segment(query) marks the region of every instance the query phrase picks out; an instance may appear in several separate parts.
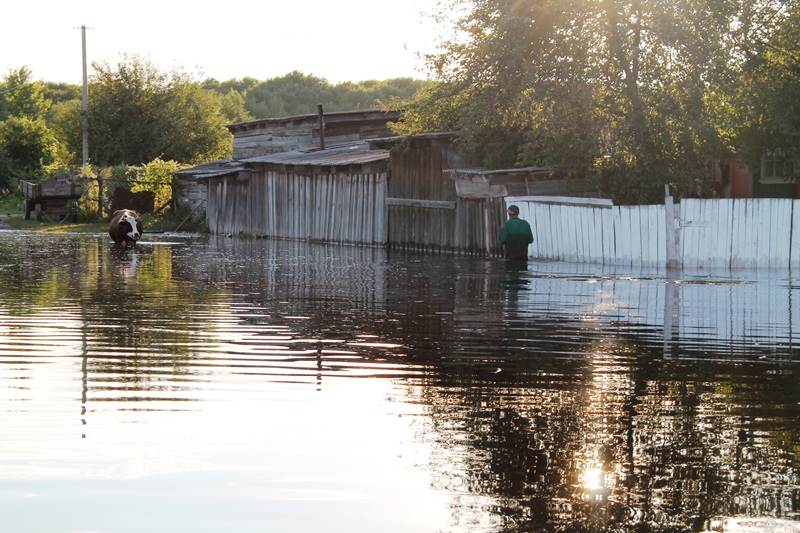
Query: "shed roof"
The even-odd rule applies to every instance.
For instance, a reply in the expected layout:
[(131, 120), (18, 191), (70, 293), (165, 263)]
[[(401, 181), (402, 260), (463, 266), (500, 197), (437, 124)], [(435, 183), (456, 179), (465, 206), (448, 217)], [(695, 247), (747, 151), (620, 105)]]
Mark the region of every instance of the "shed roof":
[(542, 173), (549, 175), (553, 174), (553, 170), (544, 167), (530, 166), (526, 167), (501, 169), (496, 169), (492, 170), (483, 168), (464, 168), (446, 169), (445, 172), (458, 175), (479, 176), (498, 176), (539, 175)]
[(173, 174), (179, 176), (189, 176), (202, 179), (227, 175), (237, 173), (245, 168), (240, 162), (230, 159), (220, 160), (204, 163), (185, 169), (174, 172)]
[[(327, 125), (342, 123), (356, 123), (377, 122), (383, 124), (387, 122), (399, 120), (402, 115), (401, 111), (387, 111), (380, 109), (367, 109), (363, 110), (332, 112), (324, 112), (324, 120)], [(285, 117), (261, 119), (233, 124), (225, 126), (233, 134), (238, 132), (271, 127), (276, 125), (287, 124), (316, 123), (319, 117), (317, 113)]]
[(399, 144), (417, 141), (432, 141), (441, 140), (450, 141), (459, 135), (459, 131), (448, 131), (446, 132), (437, 132), (423, 133), (406, 136), (394, 136), (377, 138), (373, 138), (368, 140), (374, 147), (389, 149)]
[(311, 148), (254, 157), (238, 160), (242, 163), (249, 164), (255, 163), (283, 165), (326, 166), (346, 166), (371, 163), (389, 159), (389, 150), (382, 149), (372, 150), (366, 141), (354, 141), (345, 143), (332, 144), (323, 149), (317, 148)]

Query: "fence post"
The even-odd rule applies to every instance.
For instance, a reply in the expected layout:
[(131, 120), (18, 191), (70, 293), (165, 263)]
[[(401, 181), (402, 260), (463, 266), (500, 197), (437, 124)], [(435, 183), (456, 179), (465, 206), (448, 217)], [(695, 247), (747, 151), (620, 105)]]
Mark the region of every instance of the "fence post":
[(677, 255), (677, 230), (675, 226), (675, 210), (673, 198), (670, 193), (670, 188), (669, 184), (665, 184), (665, 218), (666, 216), (665, 232), (667, 269), (675, 269), (680, 268), (680, 261)]
[(98, 219), (102, 219), (104, 215), (103, 214), (103, 196), (104, 180), (98, 175), (97, 181), (98, 183)]

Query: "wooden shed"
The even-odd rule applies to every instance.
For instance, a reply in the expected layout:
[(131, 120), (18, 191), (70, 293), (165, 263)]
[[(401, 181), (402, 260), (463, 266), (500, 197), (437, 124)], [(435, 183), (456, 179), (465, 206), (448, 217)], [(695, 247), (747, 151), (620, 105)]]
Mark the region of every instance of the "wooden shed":
[(202, 214), (202, 209), (208, 195), (206, 186), (210, 179), (220, 181), (224, 176), (227, 181), (235, 179), (244, 180), (248, 179), (241, 161), (266, 155), (315, 148), (324, 148), (326, 144), (330, 145), (392, 135), (387, 124), (400, 119), (400, 112), (375, 109), (325, 113), (318, 107), (317, 113), (244, 122), (226, 126), (233, 135), (233, 158), (205, 163), (174, 173), (175, 183), (174, 192), (176, 204), (181, 208)]
[(178, 208), (194, 213), (203, 208), (207, 200), (207, 183), (209, 178), (220, 178), (226, 176), (236, 176), (241, 172), (247, 171), (242, 164), (230, 159), (224, 159), (198, 165), (190, 168), (178, 171), (173, 174), (174, 180), (173, 194)]
[(386, 123), (399, 120), (400, 112), (375, 109), (341, 112), (323, 113), (320, 107), (317, 113), (281, 118), (262, 119), (226, 126), (233, 135), (233, 159), (238, 160), (313, 147), (324, 147), (326, 143), (333, 144), (393, 135)]
[(216, 234), (246, 234), (254, 236), (374, 245), (384, 245), (387, 239), (385, 203), (389, 150), (371, 150), (365, 141), (356, 141), (328, 146), (324, 149), (312, 148), (243, 159), (237, 162), (243, 170), (222, 175), (199, 176), (207, 183), (207, 199), (206, 214), (209, 230)]
[(463, 168), (453, 144), (458, 132), (439, 132), (411, 136), (370, 140), (373, 147), (391, 150), (389, 180), (386, 199), (388, 219), (388, 246), (393, 249), (404, 249), (426, 251), (442, 251), (471, 256), (502, 256), (503, 250), (497, 238), (506, 219), (506, 196), (545, 196), (570, 194), (591, 195), (593, 191), (579, 183), (568, 184), (564, 178), (547, 169), (536, 167), (495, 170), (476, 168)]
[(494, 194), (465, 194), (460, 191), (453, 170), (459, 167), (460, 161), (453, 144), (457, 132), (438, 132), (400, 138), (396, 137), (372, 140), (370, 144), (375, 148), (391, 149), (389, 180), (386, 200), (388, 219), (388, 246), (392, 249), (447, 252), (460, 255), (497, 256), (503, 253), (496, 239), (505, 219), (505, 207), (502, 194), (498, 191)]

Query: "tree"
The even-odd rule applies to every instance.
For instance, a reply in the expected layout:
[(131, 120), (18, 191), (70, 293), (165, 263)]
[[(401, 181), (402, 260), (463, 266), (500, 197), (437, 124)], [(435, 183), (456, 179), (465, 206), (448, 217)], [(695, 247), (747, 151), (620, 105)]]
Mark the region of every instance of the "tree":
[(776, 14), (770, 22), (779, 27), (768, 39), (759, 33), (752, 36), (736, 84), (732, 84), (728, 92), (720, 95), (716, 102), (722, 108), (727, 110), (725, 126), (738, 155), (744, 160), (757, 168), (762, 156), (769, 153), (778, 154), (786, 161), (785, 177), (800, 180), (800, 102), (800, 55), (796, 46), (800, 39), (800, 12), (795, 7)]
[(51, 101), (53, 105), (64, 102), (72, 101), (76, 100), (81, 102), (82, 96), (82, 89), (80, 85), (58, 82), (44, 82), (43, 87), (43, 95), (47, 100)]
[(174, 161), (164, 161), (160, 159), (156, 159), (141, 166), (131, 169), (135, 174), (135, 178), (136, 184), (130, 189), (134, 192), (145, 191), (152, 191), (155, 196), (155, 202), (156, 208), (159, 208), (171, 200), (173, 192), (172, 186), (174, 173), (183, 167)]
[(44, 168), (54, 162), (56, 142), (52, 132), (42, 119), (33, 120), (26, 117), (11, 116), (0, 124), (0, 142), (5, 158), (11, 162), (9, 171), (15, 178), (41, 174)]
[(227, 93), (220, 95), (221, 111), (226, 123), (231, 124), (250, 121), (255, 118), (245, 109), (245, 100), (242, 94), (235, 89), (231, 89)]
[(298, 71), (294, 71), (286, 75), (268, 80), (252, 88), (244, 95), (248, 111), (254, 116), (262, 118), (282, 117), (315, 112), (317, 104), (324, 103), (323, 96), (331, 85), (324, 79), (302, 73)]
[(162, 154), (164, 159), (188, 163), (197, 163), (231, 156), (232, 148), (232, 136), (225, 126), (227, 119), (223, 112), (223, 100), (218, 94), (203, 89), (200, 85), (179, 72), (173, 72), (168, 88), (169, 95), (165, 109), (167, 120)]
[(82, 164), (82, 113), (82, 102), (78, 99), (56, 102), (49, 110), (47, 122), (62, 149), (62, 154), (59, 158), (65, 166), (76, 166)]
[(44, 117), (51, 104), (44, 96), (44, 88), (42, 84), (32, 81), (32, 71), (24, 66), (17, 69), (11, 69), (4, 78), (2, 93), (4, 104), (1, 108), (4, 114), (0, 114), (0, 120), (4, 120), (10, 116), (25, 117), (33, 120)]
[(231, 136), (223, 126), (222, 105), (216, 94), (202, 89), (201, 85), (178, 70), (168, 74), (160, 71), (148, 61), (137, 56), (126, 56), (114, 69), (106, 63), (93, 63), (94, 72), (89, 83), (89, 141), (90, 159), (101, 167), (119, 164), (140, 165), (160, 157), (185, 163), (198, 163), (231, 154)]
[(262, 81), (247, 78), (222, 82), (211, 79), (204, 82), (203, 86), (227, 97), (238, 99), (237, 93), (243, 98), (245, 111), (250, 118), (246, 120), (282, 117), (315, 113), (317, 104), (322, 104), (326, 111), (348, 111), (358, 109), (380, 108), (382, 102), (388, 102), (393, 99), (408, 99), (418, 90), (427, 85), (427, 81), (404, 78), (389, 79), (384, 81), (368, 80), (357, 82), (344, 82), (334, 85), (324, 79), (297, 71), (293, 71), (285, 75)]
[(0, 187), (5, 188), (11, 183), (11, 179), (34, 175), (41, 175), (46, 167), (54, 163), (58, 152), (58, 145), (54, 136), (44, 120), (51, 103), (43, 95), (43, 87), (41, 83), (31, 81), (32, 73), (26, 66), (8, 72), (0, 86)]
[(461, 153), (489, 167), (540, 166), (551, 168), (569, 177), (593, 179), (599, 189), (619, 202), (661, 202), (665, 182), (671, 184), (682, 195), (712, 195), (713, 161), (731, 156), (730, 146), (719, 131), (709, 97), (715, 87), (729, 81), (730, 70), (736, 63), (742, 29), (754, 4), (767, 13), (781, 9), (779, 0), (675, 0), (667, 3), (657, 0), (444, 0), (437, 15), (445, 22), (450, 12), (456, 16), (448, 21), (455, 34), (442, 42), (440, 51), (427, 57), (427, 66), (435, 83), (412, 100), (398, 104), (406, 109), (405, 122), (394, 127), (399, 133), (408, 134), (424, 131), (459, 130)]

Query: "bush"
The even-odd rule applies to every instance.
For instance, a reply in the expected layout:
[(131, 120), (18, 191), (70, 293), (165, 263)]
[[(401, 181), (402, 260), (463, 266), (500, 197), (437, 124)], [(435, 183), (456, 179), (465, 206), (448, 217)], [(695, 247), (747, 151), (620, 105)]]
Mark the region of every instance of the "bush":
[(157, 213), (142, 215), (143, 223), (148, 231), (165, 231), (170, 232), (178, 230), (184, 232), (201, 233), (203, 234), (208, 233), (208, 229), (205, 217), (199, 216), (189, 216), (193, 213), (186, 209), (174, 209), (171, 206)]
[(8, 186), (0, 189), (0, 213), (5, 214), (16, 214), (21, 213), (22, 209), (23, 197), (19, 191), (17, 184), (17, 180), (13, 179), (9, 181)]

